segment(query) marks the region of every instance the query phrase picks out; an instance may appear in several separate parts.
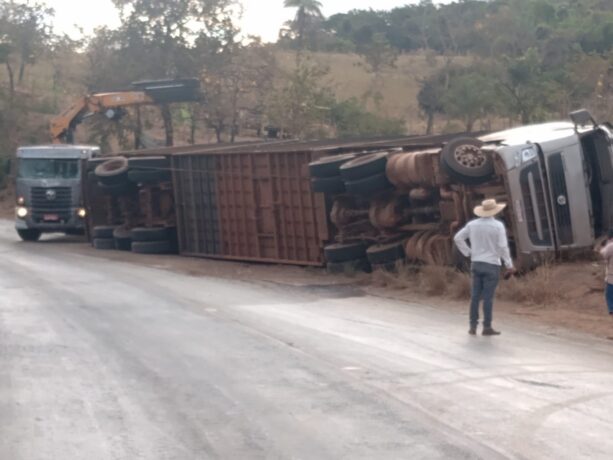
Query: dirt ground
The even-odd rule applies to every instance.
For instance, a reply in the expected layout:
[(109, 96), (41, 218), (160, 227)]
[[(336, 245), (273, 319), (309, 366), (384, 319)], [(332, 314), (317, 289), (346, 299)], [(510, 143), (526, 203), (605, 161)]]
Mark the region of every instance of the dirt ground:
[[(553, 333), (558, 328), (594, 335), (601, 338), (613, 339), (613, 320), (607, 313), (604, 297), (604, 278), (602, 265), (598, 262), (584, 261), (543, 267), (532, 273), (507, 281), (500, 281), (494, 310), (495, 326), (504, 329), (505, 318), (538, 323)], [(470, 281), (468, 275), (454, 273), (449, 277), (446, 271), (439, 275), (435, 273), (415, 274), (411, 282), (402, 281), (403, 275), (387, 275), (375, 274), (371, 276), (371, 283), (368, 289), (373, 294), (426, 304), (434, 304), (453, 309), (467, 311), (470, 294)], [(452, 286), (445, 289), (443, 285), (448, 283)]]
[[(182, 272), (196, 277), (212, 277), (247, 280), (257, 283), (290, 285), (299, 289), (327, 289), (336, 286), (342, 291), (346, 289), (358, 289), (369, 295), (450, 309), (456, 311), (467, 311), (467, 305), (470, 294), (470, 281), (468, 276), (449, 269), (433, 268), (418, 272), (405, 269), (396, 274), (387, 273), (331, 275), (322, 269), (262, 264), (256, 264), (171, 256), (150, 256), (112, 251), (96, 251), (87, 244), (72, 244), (70, 250), (107, 259), (146, 265), (165, 270)], [(607, 314), (604, 295), (603, 266), (597, 261), (583, 261), (543, 267), (523, 277), (501, 282), (495, 306), (495, 325), (504, 331), (504, 320), (519, 321), (529, 321), (541, 325), (549, 333), (555, 334), (558, 328), (593, 335), (604, 339), (613, 337), (613, 319)], [(51, 243), (57, 239), (46, 240)]]

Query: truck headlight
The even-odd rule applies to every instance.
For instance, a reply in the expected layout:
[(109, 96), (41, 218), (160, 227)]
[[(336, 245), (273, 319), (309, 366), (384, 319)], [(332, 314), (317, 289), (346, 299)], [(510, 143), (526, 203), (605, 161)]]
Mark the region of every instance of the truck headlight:
[(80, 208), (77, 210), (77, 214), (79, 218), (83, 219), (87, 216), (87, 212), (86, 209), (82, 208)]
[(16, 208), (16, 214), (18, 218), (23, 219), (28, 215), (28, 209), (22, 206)]
[(521, 159), (522, 163), (525, 163), (530, 161), (538, 157), (538, 152), (536, 146), (531, 146), (527, 148), (526, 148), (521, 151)]
[(17, 203), (20, 207), (21, 206), (25, 205), (25, 198), (23, 196), (19, 196), (17, 199)]

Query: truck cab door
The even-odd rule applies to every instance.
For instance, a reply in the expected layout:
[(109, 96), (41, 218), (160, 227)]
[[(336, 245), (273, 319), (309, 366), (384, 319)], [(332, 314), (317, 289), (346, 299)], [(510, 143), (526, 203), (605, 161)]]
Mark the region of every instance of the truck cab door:
[(608, 127), (601, 126), (588, 135), (582, 138), (583, 151), (589, 170), (589, 182), (592, 204), (594, 209), (596, 234), (599, 236), (605, 233), (613, 227), (613, 151), (612, 136)]

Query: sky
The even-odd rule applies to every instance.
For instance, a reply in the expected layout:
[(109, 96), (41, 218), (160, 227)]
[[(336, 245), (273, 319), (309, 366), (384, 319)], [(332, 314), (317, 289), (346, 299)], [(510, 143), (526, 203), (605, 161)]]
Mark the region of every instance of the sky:
[[(73, 24), (78, 24), (89, 35), (96, 27), (107, 25), (111, 27), (117, 26), (119, 22), (118, 14), (110, 0), (45, 0), (46, 4), (55, 9), (56, 14), (55, 21), (56, 32), (65, 32), (74, 36), (78, 34)], [(295, 11), (283, 7), (283, 0), (242, 0), (244, 12), (241, 27), (246, 34), (259, 35), (266, 41), (275, 41), (278, 36), (278, 32), (284, 22), (293, 17)], [(389, 9), (418, 1), (419, 0), (322, 0), (324, 14), (328, 16), (340, 12), (344, 12), (354, 9)]]

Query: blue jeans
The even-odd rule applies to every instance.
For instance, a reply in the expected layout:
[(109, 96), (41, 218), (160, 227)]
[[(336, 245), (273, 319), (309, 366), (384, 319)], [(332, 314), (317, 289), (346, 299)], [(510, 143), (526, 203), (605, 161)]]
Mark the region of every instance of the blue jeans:
[(482, 299), (483, 303), (483, 309), (484, 319), (483, 324), (484, 328), (490, 328), (492, 325), (492, 320), (493, 302), (496, 289), (500, 279), (500, 266), (495, 265), (482, 262), (473, 262), (471, 270), (472, 274), (472, 287), (470, 311), (470, 327), (476, 327), (479, 321), (479, 307)]
[(608, 310), (609, 314), (613, 314), (613, 284), (611, 284), (607, 283), (605, 293)]

